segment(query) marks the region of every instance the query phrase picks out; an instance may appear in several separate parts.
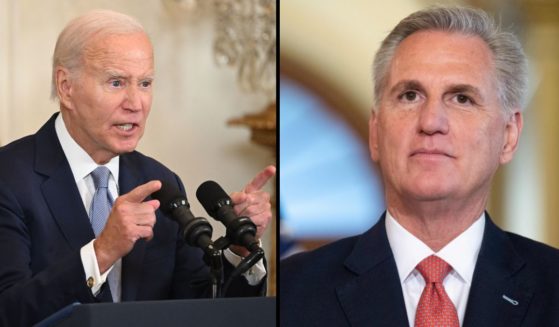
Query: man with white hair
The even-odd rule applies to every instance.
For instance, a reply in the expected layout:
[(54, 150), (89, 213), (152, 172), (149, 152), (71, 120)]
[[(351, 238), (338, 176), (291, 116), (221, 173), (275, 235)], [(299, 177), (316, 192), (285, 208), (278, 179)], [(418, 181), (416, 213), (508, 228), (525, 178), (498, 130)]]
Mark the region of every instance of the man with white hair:
[(384, 184), (386, 211), (376, 225), (361, 235), (340, 240), (314, 251), (292, 256), (280, 263), (280, 321), (282, 326), (446, 326), (559, 326), (559, 250), (502, 230), (492, 222), (486, 210), (492, 178), (499, 166), (511, 161), (517, 148), (522, 126), (521, 110), (526, 86), (526, 58), (515, 35), (501, 31), (491, 18), (481, 10), (451, 6), (431, 8), (416, 12), (402, 20), (384, 40), (374, 59), (374, 85), (375, 101), (369, 122), (369, 146), (372, 159), (379, 164)]
[[(54, 51), (52, 78), (52, 97), (59, 100), (60, 110), (36, 134), (22, 138), (0, 149), (0, 326), (27, 326), (39, 321), (67, 305), (75, 302), (124, 301), (208, 297), (209, 293), (208, 270), (202, 259), (202, 250), (188, 246), (179, 234), (178, 225), (158, 210), (160, 203), (149, 196), (161, 188), (161, 181), (168, 181), (184, 194), (186, 190), (178, 176), (158, 162), (134, 151), (143, 133), (151, 105), (154, 74), (152, 45), (142, 26), (133, 18), (113, 11), (100, 10), (87, 13), (71, 21), (60, 34)], [(237, 214), (250, 217), (257, 227), (256, 237), (260, 238), (271, 218), (269, 194), (260, 189), (275, 172), (275, 167), (269, 166), (257, 175), (242, 191), (231, 195)], [(226, 296), (260, 296), (265, 290), (265, 269), (262, 261), (230, 286)], [(249, 251), (239, 246), (233, 246), (224, 252), (226, 273), (231, 271)]]

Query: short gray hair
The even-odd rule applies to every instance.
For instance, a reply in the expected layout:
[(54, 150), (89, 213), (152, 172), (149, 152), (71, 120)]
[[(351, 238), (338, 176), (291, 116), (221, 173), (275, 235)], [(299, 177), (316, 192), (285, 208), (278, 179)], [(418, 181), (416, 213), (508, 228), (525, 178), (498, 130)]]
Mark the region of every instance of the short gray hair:
[(88, 43), (93, 37), (106, 36), (112, 34), (130, 34), (140, 32), (145, 33), (143, 26), (134, 18), (124, 14), (108, 10), (92, 10), (70, 21), (59, 35), (56, 44), (53, 56), (51, 88), (51, 99), (55, 100), (58, 96), (56, 86), (56, 68), (60, 66), (67, 68), (70, 72), (75, 73), (83, 64), (83, 55)]
[(527, 82), (527, 60), (521, 45), (519, 41), (515, 35), (501, 30), (492, 17), (482, 10), (458, 6), (435, 6), (414, 13), (403, 19), (389, 34), (383, 41), (375, 56), (373, 67), (374, 94), (375, 108), (378, 108), (382, 94), (386, 85), (391, 62), (398, 46), (405, 38), (418, 31), (433, 30), (455, 32), (478, 36), (486, 42), (493, 55), (499, 100), (505, 112), (509, 112), (514, 108), (522, 109), (524, 105)]

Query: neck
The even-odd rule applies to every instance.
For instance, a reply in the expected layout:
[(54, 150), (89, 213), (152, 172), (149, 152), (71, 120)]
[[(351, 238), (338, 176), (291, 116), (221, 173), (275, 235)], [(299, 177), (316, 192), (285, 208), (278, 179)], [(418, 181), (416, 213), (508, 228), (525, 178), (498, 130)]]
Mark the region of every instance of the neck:
[(76, 124), (73, 123), (72, 117), (61, 107), (61, 115), (66, 129), (73, 140), (91, 157), (93, 161), (99, 165), (103, 165), (109, 162), (113, 158), (118, 155), (114, 153), (110, 153), (106, 151), (98, 150), (97, 151), (91, 147), (86, 146), (88, 143), (84, 140), (86, 137), (76, 129)]
[(471, 226), (482, 214), (486, 205), (486, 198), (480, 200), (474, 203), (471, 202), (459, 204), (452, 204), (448, 201), (421, 201), (412, 205), (407, 200), (404, 206), (403, 202), (391, 201), (387, 198), (387, 209), (397, 222), (407, 230), (436, 252), (440, 250)]

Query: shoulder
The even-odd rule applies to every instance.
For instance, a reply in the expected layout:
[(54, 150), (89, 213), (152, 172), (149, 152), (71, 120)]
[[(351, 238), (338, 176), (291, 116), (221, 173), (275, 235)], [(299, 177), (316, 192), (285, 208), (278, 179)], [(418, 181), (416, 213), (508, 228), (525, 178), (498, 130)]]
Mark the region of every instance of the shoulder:
[(353, 250), (356, 242), (359, 237), (356, 236), (342, 239), (324, 246), (312, 251), (295, 254), (285, 259), (280, 262), (280, 271), (281, 281), (280, 288), (283, 296), (287, 298), (314, 294), (316, 297), (320, 293), (333, 291), (334, 286), (354, 274), (346, 268), (344, 263)]
[(521, 259), (519, 269), (510, 277), (518, 289), (527, 294), (531, 294), (530, 305), (530, 309), (526, 315), (525, 321), (527, 325), (534, 326), (546, 325), (546, 322), (557, 320), (557, 309), (559, 306), (559, 280), (556, 275), (559, 270), (559, 250), (547, 245), (516, 234), (507, 232), (506, 234), (510, 240), (517, 256)]
[(550, 246), (514, 233), (506, 232), (506, 233), (518, 254), (529, 264), (539, 270), (545, 271), (549, 271), (552, 269), (551, 273), (554, 274), (559, 270), (559, 249)]
[(175, 186), (183, 193), (186, 194), (186, 191), (182, 181), (178, 175), (170, 169), (160, 162), (153, 158), (136, 151), (120, 155), (120, 181), (132, 182), (134, 187), (152, 180), (159, 180)]
[(281, 261), (281, 271), (287, 273), (296, 273), (300, 274), (303, 271), (317, 269), (324, 272), (324, 267), (332, 267), (341, 266), (353, 249), (356, 242), (359, 236), (353, 236), (336, 241), (314, 250), (295, 254)]
[(281, 295), (280, 300), (280, 306), (282, 310), (282, 323), (288, 325), (307, 326), (328, 324), (333, 325), (341, 325), (345, 324), (344, 312), (337, 299), (337, 287), (354, 278), (354, 273), (345, 267), (345, 261), (354, 249), (359, 236), (342, 239), (312, 251), (296, 254), (285, 259), (280, 262), (279, 289)]
[[(380, 262), (392, 255), (390, 249), (386, 233), (383, 215), (371, 228), (361, 234), (341, 239), (321, 247), (312, 251), (296, 254), (281, 261), (280, 268), (282, 287), (285, 280), (288, 287), (292, 284), (297, 284), (303, 282), (307, 282), (318, 285), (323, 282), (332, 284), (344, 281), (354, 277), (357, 272), (367, 270), (376, 262)], [(362, 258), (369, 258), (363, 261)], [(311, 287), (305, 287), (307, 290)]]
[(176, 179), (176, 174), (160, 162), (153, 158), (143, 154), (137, 151), (132, 151), (134, 152), (124, 154), (120, 156), (121, 163), (121, 167), (126, 167), (126, 169), (132, 169), (138, 172), (143, 176), (150, 178), (169, 179)]
[(4, 146), (0, 147), (0, 165), (4, 165), (16, 161), (25, 161), (29, 162), (31, 160), (26, 160), (33, 158), (34, 148), (35, 150), (34, 139), (34, 135), (31, 135), (18, 139)]
[(138, 151), (135, 151), (121, 155), (121, 159), (126, 163), (134, 166), (140, 168), (153, 169), (165, 171), (163, 170), (169, 170), (165, 165), (153, 158), (142, 153)]
[(33, 166), (35, 161), (35, 147), (34, 136), (26, 136), (26, 137), (16, 140), (0, 148), (0, 187), (4, 187), (8, 184), (10, 188), (17, 187), (25, 183), (25, 181), (32, 180), (34, 176), (33, 172), (34, 170)]
[[(555, 306), (559, 305), (559, 299), (556, 294), (559, 294), (559, 279), (557, 279), (557, 273), (559, 270), (559, 250), (543, 243), (509, 232), (504, 232), (504, 235), (508, 241), (509, 246), (502, 248), (500, 252), (495, 252), (490, 256), (485, 256), (482, 262), (486, 265), (500, 264), (510, 275), (511, 280), (520, 288), (535, 295), (532, 301), (541, 307), (550, 305)], [(478, 264), (481, 260), (481, 252)]]
[[(55, 130), (55, 120), (58, 114), (54, 113), (48, 121), (43, 124), (35, 134), (30, 135), (19, 138), (4, 146), (0, 147), (0, 164), (4, 164), (6, 158), (10, 161), (14, 161), (18, 160), (28, 162), (31, 166), (36, 158), (36, 153), (42, 145), (46, 144), (49, 148), (47, 150), (51, 152), (61, 150), (58, 141)], [(53, 144), (58, 144), (59, 148), (57, 149), (49, 149)]]

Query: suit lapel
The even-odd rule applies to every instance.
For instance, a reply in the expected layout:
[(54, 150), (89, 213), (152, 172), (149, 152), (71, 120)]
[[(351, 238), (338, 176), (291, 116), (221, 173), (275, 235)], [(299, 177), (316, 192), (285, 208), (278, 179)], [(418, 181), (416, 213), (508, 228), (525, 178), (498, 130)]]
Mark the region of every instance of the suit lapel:
[(526, 264), (516, 252), (507, 235), (496, 226), (487, 215), (485, 230), (481, 248), (474, 273), (464, 320), (464, 326), (520, 326), (528, 308), (534, 291), (526, 286), (521, 287), (515, 276)]
[(353, 272), (355, 276), (346, 280), (336, 288), (338, 299), (349, 321), (352, 326), (382, 326), (391, 327), (408, 326), (406, 308), (395, 262), (387, 239), (384, 220), (384, 215), (375, 226), (359, 238), (354, 249), (345, 262), (346, 268)]
[(94, 238), (94, 234), (90, 224), (88, 216), (83, 204), (69, 165), (64, 154), (55, 132), (54, 123), (57, 114), (54, 114), (49, 121), (36, 133), (36, 148), (35, 171), (47, 177), (41, 186), (41, 191), (54, 219), (59, 227), (64, 237), (72, 249), (76, 249), (81, 247), (86, 244)]
[[(145, 252), (146, 244), (145, 239), (140, 239), (135, 244), (131, 252), (123, 258), (122, 265), (122, 296), (122, 301), (129, 301), (136, 300), (137, 291), (140, 286), (140, 281), (142, 269), (142, 265)], [(127, 193), (144, 182), (144, 178), (130, 159), (128, 155), (120, 155), (119, 182), (119, 193), (122, 195)]]
[[(46, 177), (41, 187), (41, 191), (54, 219), (59, 227), (64, 237), (72, 249), (78, 249), (92, 240), (95, 236), (71, 171), (55, 131), (54, 123), (58, 114), (54, 114), (49, 120), (36, 134), (36, 147), (35, 170)], [(137, 241), (132, 251), (123, 258), (122, 273), (122, 301), (136, 299), (137, 291), (139, 286), (146, 243), (144, 239)], [(122, 155), (120, 159), (119, 178), (119, 194), (127, 193), (145, 181), (142, 175), (128, 155)]]

